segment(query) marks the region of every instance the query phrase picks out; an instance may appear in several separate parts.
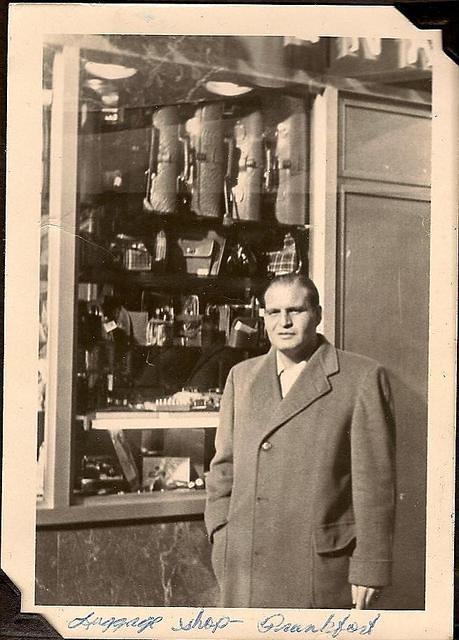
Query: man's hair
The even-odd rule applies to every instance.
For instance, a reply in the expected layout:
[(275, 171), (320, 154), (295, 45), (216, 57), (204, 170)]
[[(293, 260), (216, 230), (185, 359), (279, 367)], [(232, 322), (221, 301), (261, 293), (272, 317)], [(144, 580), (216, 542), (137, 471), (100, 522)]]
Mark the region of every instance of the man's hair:
[(265, 304), (265, 297), (268, 290), (275, 285), (292, 285), (297, 284), (308, 291), (308, 301), (312, 306), (317, 307), (320, 305), (319, 292), (314, 282), (304, 273), (287, 273), (289, 274), (280, 275), (273, 278), (266, 287), (263, 294), (263, 301)]

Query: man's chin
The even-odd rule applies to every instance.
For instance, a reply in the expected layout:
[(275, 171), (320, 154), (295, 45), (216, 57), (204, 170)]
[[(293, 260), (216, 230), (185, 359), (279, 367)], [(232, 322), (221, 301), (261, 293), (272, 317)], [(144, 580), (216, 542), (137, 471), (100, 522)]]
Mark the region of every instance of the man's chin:
[(292, 357), (297, 355), (297, 354), (300, 349), (297, 345), (293, 345), (280, 342), (276, 347), (281, 353), (288, 357)]

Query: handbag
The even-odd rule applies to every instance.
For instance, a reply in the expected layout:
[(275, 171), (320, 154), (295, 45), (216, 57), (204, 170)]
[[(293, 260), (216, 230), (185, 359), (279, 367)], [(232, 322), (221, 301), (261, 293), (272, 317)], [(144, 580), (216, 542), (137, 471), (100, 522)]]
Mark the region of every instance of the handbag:
[(182, 263), (178, 268), (185, 266), (186, 274), (201, 276), (215, 276), (219, 274), (221, 262), (223, 255), (225, 244), (225, 239), (220, 236), (214, 231), (209, 231), (206, 236), (190, 236), (178, 238), (177, 243), (180, 253)]
[(152, 247), (150, 247), (152, 258), (152, 271), (159, 273), (164, 272), (167, 263), (168, 255), (168, 239), (164, 230), (162, 229), (157, 232), (155, 237), (153, 243)]
[(268, 252), (266, 254), (268, 260), (267, 271), (275, 276), (284, 275), (292, 272), (297, 273), (301, 270), (302, 264), (294, 237), (288, 232), (284, 237), (283, 248), (280, 250)]
[(259, 333), (259, 327), (260, 323), (258, 318), (236, 317), (233, 321), (228, 342), (229, 347), (243, 349), (256, 349), (258, 345)]
[(152, 258), (150, 253), (144, 243), (140, 240), (124, 234), (118, 234), (115, 239), (110, 245), (110, 251), (114, 261), (117, 264), (127, 271), (147, 271), (151, 270), (152, 264)]

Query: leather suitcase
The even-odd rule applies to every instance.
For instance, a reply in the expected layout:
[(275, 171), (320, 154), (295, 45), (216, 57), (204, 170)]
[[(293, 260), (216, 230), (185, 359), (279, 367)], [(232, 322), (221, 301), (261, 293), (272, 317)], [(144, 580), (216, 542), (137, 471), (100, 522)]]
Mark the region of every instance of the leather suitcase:
[(215, 218), (223, 216), (223, 190), (225, 166), (223, 118), (223, 103), (212, 103), (199, 107), (196, 111), (194, 117), (188, 120), (186, 127), (190, 139), (193, 158), (193, 168), (191, 209), (198, 216)]
[(276, 150), (278, 181), (278, 186), (275, 207), (275, 215), (279, 223), (293, 225), (304, 225), (306, 221), (307, 193), (308, 188), (307, 177), (307, 120), (304, 99), (288, 96), (281, 99), (288, 111), (288, 115), (277, 124), (277, 137)]
[(147, 172), (147, 190), (144, 202), (144, 208), (149, 211), (153, 211), (160, 214), (169, 214), (175, 212), (177, 207), (177, 181), (179, 174), (179, 166), (181, 155), (181, 144), (179, 140), (179, 115), (177, 106), (167, 106), (159, 109), (153, 114), (149, 166)]
[(262, 189), (264, 152), (263, 147), (263, 120), (261, 111), (255, 110), (238, 119), (234, 128), (234, 135), (236, 152), (239, 156), (237, 182), (233, 189), (233, 207), (232, 216), (234, 220), (255, 221), (260, 220), (261, 195)]

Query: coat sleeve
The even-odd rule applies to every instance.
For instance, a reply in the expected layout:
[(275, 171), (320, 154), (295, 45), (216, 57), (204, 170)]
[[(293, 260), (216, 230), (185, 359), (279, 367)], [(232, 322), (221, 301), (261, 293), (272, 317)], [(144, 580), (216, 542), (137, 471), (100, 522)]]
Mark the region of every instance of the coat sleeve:
[(353, 415), (351, 431), (352, 481), (353, 502), (356, 527), (356, 546), (350, 563), (349, 582), (353, 584), (375, 587), (387, 585), (391, 580), (392, 557), (391, 559), (395, 500), (395, 433), (390, 386), (384, 369), (378, 366), (371, 370), (364, 380), (359, 393)]
[(234, 393), (233, 370), (231, 370), (228, 376), (221, 402), (218, 427), (215, 441), (216, 453), (210, 465), (210, 469), (206, 481), (207, 499), (205, 513), (205, 521), (208, 534), (211, 542), (213, 541), (213, 533), (226, 524), (233, 484), (233, 432), (234, 410)]

